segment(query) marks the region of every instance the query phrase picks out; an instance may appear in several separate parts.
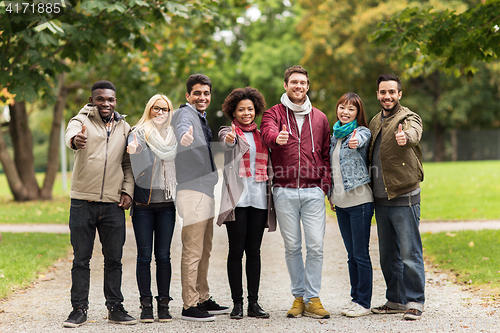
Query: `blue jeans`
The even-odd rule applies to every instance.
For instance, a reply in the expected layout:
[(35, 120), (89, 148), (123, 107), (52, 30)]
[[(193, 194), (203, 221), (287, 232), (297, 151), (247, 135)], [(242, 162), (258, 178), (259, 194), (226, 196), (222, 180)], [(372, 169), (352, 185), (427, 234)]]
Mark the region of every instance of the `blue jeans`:
[(404, 304), (406, 309), (414, 309), (423, 310), (425, 299), (425, 275), (423, 257), (422, 244), (419, 230), (420, 212), (420, 204), (416, 204), (412, 206), (385, 206), (375, 205), (375, 212), (379, 241), (380, 261), (381, 267), (385, 280), (387, 286), (386, 297), (388, 301), (387, 305), (392, 308), (397, 308)]
[(176, 212), (174, 205), (166, 207), (155, 207), (134, 205), (134, 209), (132, 219), (137, 247), (137, 256), (136, 275), (140, 297), (151, 297), (151, 264), (154, 240), (154, 250), (156, 265), (156, 279), (159, 298), (170, 297), (171, 267), (170, 248), (175, 225)]
[(373, 276), (372, 266), (369, 252), (369, 248), (371, 221), (374, 210), (373, 202), (370, 202), (355, 206), (346, 208), (336, 207), (336, 213), (339, 227), (348, 255), (348, 265), (350, 280), (352, 301), (359, 304), (365, 308), (370, 308), (372, 294)]
[(104, 294), (107, 306), (123, 302), (123, 296), (121, 292), (122, 268), (121, 260), (125, 241), (125, 211), (115, 203), (89, 202), (85, 200), (71, 199), (71, 203), (69, 223), (71, 243), (73, 247), (74, 257), (71, 273), (72, 277), (71, 302), (74, 307), (80, 305), (87, 308), (90, 282), (90, 260), (92, 256), (96, 231), (98, 232), (104, 258)]
[[(306, 304), (312, 298), (319, 297), (321, 286), (323, 255), (323, 240), (325, 233), (326, 212), (325, 207), (325, 194), (319, 187), (307, 188), (293, 188), (273, 187), (273, 195), (276, 212), (281, 234), (284, 240), (285, 258), (291, 281), (291, 290), (294, 297), (303, 297)], [(302, 249), (301, 220), (304, 233), (307, 254), (305, 264), (303, 260)]]

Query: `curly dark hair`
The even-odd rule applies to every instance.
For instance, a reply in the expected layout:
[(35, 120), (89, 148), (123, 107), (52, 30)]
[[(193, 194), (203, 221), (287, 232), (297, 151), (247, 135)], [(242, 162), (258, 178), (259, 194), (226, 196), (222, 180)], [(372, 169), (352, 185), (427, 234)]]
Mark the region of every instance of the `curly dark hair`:
[(232, 91), (226, 98), (222, 106), (222, 110), (225, 116), (231, 120), (235, 118), (233, 114), (239, 102), (243, 100), (249, 100), (253, 103), (255, 110), (255, 117), (256, 117), (264, 113), (266, 107), (265, 100), (263, 96), (257, 89), (250, 87), (246, 87), (244, 88), (238, 88)]

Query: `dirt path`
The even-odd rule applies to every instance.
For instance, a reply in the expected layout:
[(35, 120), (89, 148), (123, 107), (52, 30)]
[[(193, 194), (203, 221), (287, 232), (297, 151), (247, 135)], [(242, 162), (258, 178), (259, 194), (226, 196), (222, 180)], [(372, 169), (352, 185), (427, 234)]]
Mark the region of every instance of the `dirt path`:
[[(138, 324), (134, 326), (124, 326), (107, 323), (107, 314), (102, 293), (102, 257), (98, 240), (91, 264), (91, 281), (89, 323), (74, 330), (80, 332), (243, 332), (357, 332), (361, 331), (382, 332), (406, 332), (451, 331), (456, 332), (499, 331), (498, 309), (484, 304), (480, 298), (453, 285), (444, 277), (426, 272), (426, 308), (421, 320), (416, 322), (405, 322), (400, 315), (370, 315), (365, 317), (350, 319), (340, 315), (341, 306), (349, 301), (349, 285), (345, 250), (335, 220), (328, 219), (325, 240), (323, 278), (321, 297), (324, 307), (333, 314), (330, 320), (316, 320), (308, 318), (288, 319), (284, 317), (293, 300), (290, 294), (290, 283), (284, 259), (283, 243), (279, 232), (265, 234), (262, 249), (263, 267), (260, 294), (260, 303), (272, 316), (267, 320), (245, 318), (239, 321), (229, 319), (227, 315), (218, 317), (214, 323), (199, 323), (187, 322), (180, 319), (182, 304), (180, 282), (180, 228), (177, 224), (172, 245), (172, 258), (173, 274), (171, 287), (173, 300), (171, 306), (173, 321), (169, 323)], [(16, 293), (0, 304), (0, 332), (69, 332), (61, 326), (70, 311), (70, 279), (71, 257), (60, 261), (40, 279), (34, 282), (33, 287)], [(220, 304), (231, 305), (226, 269), (227, 239), (225, 228), (215, 227), (214, 240), (209, 277), (211, 293)], [(123, 291), (125, 298), (124, 306), (132, 316), (139, 317), (140, 313), (135, 275), (135, 258), (136, 252), (133, 230), (129, 225), (123, 260)], [(378, 247), (375, 227), (373, 227), (370, 251), (374, 269), (374, 289), (372, 305), (377, 306), (384, 302), (385, 287), (378, 259)], [(500, 221), (485, 224), (481, 223), (430, 224), (422, 223), (422, 233), (446, 226), (447, 230), (474, 229), (484, 227), (500, 229)], [(0, 226), (0, 232), (8, 231), (7, 226)], [(53, 227), (45, 226), (41, 229), (48, 232)]]

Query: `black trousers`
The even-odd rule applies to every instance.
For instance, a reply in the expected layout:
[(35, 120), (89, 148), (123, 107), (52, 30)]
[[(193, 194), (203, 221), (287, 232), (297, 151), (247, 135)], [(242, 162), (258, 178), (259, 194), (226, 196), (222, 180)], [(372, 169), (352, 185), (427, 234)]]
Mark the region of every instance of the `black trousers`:
[(247, 281), (248, 301), (257, 301), (260, 281), (261, 265), (260, 249), (267, 218), (267, 210), (250, 207), (236, 207), (235, 212), (236, 220), (225, 223), (227, 231), (229, 243), (229, 251), (227, 263), (228, 278), (231, 290), (232, 299), (234, 303), (243, 303), (242, 275), (242, 262), (244, 252), (246, 256), (246, 271)]

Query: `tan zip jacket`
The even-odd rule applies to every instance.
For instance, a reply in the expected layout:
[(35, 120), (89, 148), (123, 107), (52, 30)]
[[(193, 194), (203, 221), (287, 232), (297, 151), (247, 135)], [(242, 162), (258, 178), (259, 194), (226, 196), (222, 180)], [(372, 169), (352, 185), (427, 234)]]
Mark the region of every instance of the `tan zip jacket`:
[(105, 124), (102, 120), (96, 107), (85, 105), (76, 116), (69, 121), (66, 131), (65, 138), (66, 146), (71, 148), (71, 139), (81, 130), (84, 123), (86, 127), (87, 144), (84, 149), (73, 150), (75, 159), (71, 182), (70, 198), (75, 199), (103, 202), (119, 202), (122, 193), (126, 193), (133, 199), (134, 181), (129, 155), (126, 151), (127, 139), (130, 129), (129, 125), (122, 116), (115, 112), (115, 118), (111, 132), (108, 138)]
[[(369, 153), (369, 161), (372, 161), (373, 151), (374, 144), (378, 135), (382, 135), (380, 147), (380, 157), (382, 168), (382, 174), (386, 190), (389, 200), (393, 199), (401, 195), (412, 191), (418, 188), (423, 180), (422, 153), (419, 143), (422, 135), (423, 128), (420, 116), (402, 105), (399, 110), (394, 114), (386, 118), (382, 123), (381, 112), (374, 116), (369, 125), (372, 136)], [(402, 147), (398, 145), (395, 136), (398, 130), (398, 124), (402, 124), (402, 129), (408, 139), (406, 145)]]

